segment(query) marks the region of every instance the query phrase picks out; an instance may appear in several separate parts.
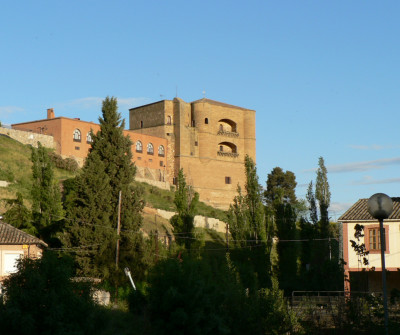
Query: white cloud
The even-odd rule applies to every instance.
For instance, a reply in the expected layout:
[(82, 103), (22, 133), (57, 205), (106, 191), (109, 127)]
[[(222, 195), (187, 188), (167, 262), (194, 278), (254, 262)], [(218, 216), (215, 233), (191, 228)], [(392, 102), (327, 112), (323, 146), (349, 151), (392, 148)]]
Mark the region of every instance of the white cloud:
[(327, 169), (329, 173), (336, 173), (347, 172), (364, 171), (381, 169), (389, 165), (400, 165), (400, 157), (395, 157), (393, 158), (381, 159), (377, 160), (358, 162), (348, 163), (328, 166)]
[(354, 204), (352, 203), (346, 203), (332, 202), (329, 208), (329, 216), (333, 218), (335, 221), (346, 211)]
[(356, 181), (355, 181), (351, 184), (356, 185), (364, 185), (381, 184), (385, 184), (400, 183), (400, 178), (390, 178), (377, 180), (370, 176), (365, 176), (362, 180)]

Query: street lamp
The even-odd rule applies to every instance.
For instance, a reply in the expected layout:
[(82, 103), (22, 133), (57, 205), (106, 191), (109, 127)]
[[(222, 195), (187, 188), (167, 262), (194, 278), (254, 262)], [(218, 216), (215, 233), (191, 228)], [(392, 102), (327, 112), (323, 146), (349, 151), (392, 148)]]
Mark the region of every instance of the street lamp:
[(391, 198), (385, 194), (381, 193), (377, 193), (369, 198), (368, 203), (368, 211), (372, 216), (373, 218), (378, 219), (379, 223), (380, 230), (381, 250), (381, 256), (382, 278), (383, 295), (384, 313), (384, 317), (385, 333), (388, 334), (388, 315), (387, 296), (387, 292), (385, 262), (385, 257), (384, 253), (386, 249), (385, 236), (383, 225), (383, 220), (389, 217), (393, 210), (393, 203)]

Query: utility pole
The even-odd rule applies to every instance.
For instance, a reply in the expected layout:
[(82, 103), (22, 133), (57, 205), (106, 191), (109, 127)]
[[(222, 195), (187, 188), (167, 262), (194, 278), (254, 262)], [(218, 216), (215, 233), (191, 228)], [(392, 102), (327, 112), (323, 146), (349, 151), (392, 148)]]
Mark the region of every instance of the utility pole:
[(121, 207), (121, 201), (122, 191), (119, 191), (118, 211), (118, 215), (117, 230), (117, 236), (116, 253), (116, 267), (118, 270), (119, 254), (119, 243), (120, 229), (120, 225)]
[(229, 225), (230, 224), (226, 223), (226, 244), (227, 252), (229, 252)]
[[(116, 252), (116, 270), (118, 273), (119, 254), (119, 247), (120, 225), (121, 205), (121, 201), (122, 191), (119, 191), (118, 210), (117, 229), (117, 233)], [(118, 275), (117, 273), (116, 284), (116, 289), (115, 302), (117, 305), (118, 301)]]

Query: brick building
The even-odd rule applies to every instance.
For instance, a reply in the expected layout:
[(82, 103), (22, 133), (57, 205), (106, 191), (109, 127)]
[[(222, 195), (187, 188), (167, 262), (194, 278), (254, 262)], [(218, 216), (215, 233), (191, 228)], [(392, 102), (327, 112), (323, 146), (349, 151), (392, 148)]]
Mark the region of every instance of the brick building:
[(167, 158), (167, 166), (168, 174), (171, 184), (182, 167), (188, 181), (200, 195), (201, 200), (218, 208), (227, 209), (236, 194), (238, 183), (243, 187), (245, 182), (244, 158), (247, 154), (255, 161), (256, 156), (255, 119), (255, 111), (207, 99), (203, 99), (188, 103), (178, 98), (172, 100), (165, 100), (130, 109), (130, 130), (138, 134), (156, 136), (168, 140)]
[[(172, 100), (165, 100), (130, 109), (129, 130), (124, 130), (124, 135), (131, 137), (133, 160), (137, 167), (137, 177), (156, 182), (163, 182), (167, 188), (174, 182), (180, 168), (182, 168), (189, 184), (200, 194), (200, 200), (218, 208), (227, 209), (237, 193), (237, 185), (244, 187), (245, 179), (244, 159), (247, 154), (255, 161), (256, 155), (255, 140), (255, 111), (207, 99), (203, 99), (188, 103), (178, 98)], [(101, 128), (98, 124), (75, 119), (55, 116), (53, 109), (47, 109), (47, 119), (15, 124), (11, 125), (13, 129), (54, 136), (55, 150), (63, 157), (73, 157), (82, 165), (90, 147), (91, 140), (90, 133), (95, 133)]]
[[(13, 129), (54, 136), (55, 151), (63, 157), (71, 157), (77, 160), (81, 167), (91, 145), (91, 131), (96, 134), (100, 129), (100, 125), (92, 122), (83, 121), (77, 118), (55, 117), (54, 109), (47, 109), (47, 119), (33, 121), (15, 124), (11, 125)], [(157, 181), (164, 181), (168, 179), (166, 176), (166, 153), (168, 140), (144, 134), (138, 134), (124, 129), (124, 135), (129, 136), (132, 142), (132, 146), (133, 160), (137, 167), (137, 177)]]

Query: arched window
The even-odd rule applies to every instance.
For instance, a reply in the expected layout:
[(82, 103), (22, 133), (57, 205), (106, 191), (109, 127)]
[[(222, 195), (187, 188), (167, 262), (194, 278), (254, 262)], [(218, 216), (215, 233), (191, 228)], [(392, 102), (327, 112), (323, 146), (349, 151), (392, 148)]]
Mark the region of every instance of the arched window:
[(89, 144), (93, 142), (92, 135), (91, 137), (91, 132), (88, 132), (87, 135), (86, 139)]
[(147, 154), (153, 155), (154, 153), (154, 148), (152, 144), (153, 143), (148, 143), (147, 148)]
[(73, 133), (73, 141), (77, 142), (81, 142), (81, 133), (79, 129), (75, 129)]
[(136, 152), (137, 152), (141, 153), (142, 151), (142, 145), (141, 141), (137, 141), (136, 146)]
[(209, 120), (208, 122), (208, 118), (205, 118), (205, 124), (208, 124)]
[(164, 146), (160, 145), (158, 149), (158, 155), (164, 157), (165, 153), (165, 151)]
[(168, 115), (167, 118), (167, 124), (170, 125), (172, 124), (172, 120), (170, 115)]

